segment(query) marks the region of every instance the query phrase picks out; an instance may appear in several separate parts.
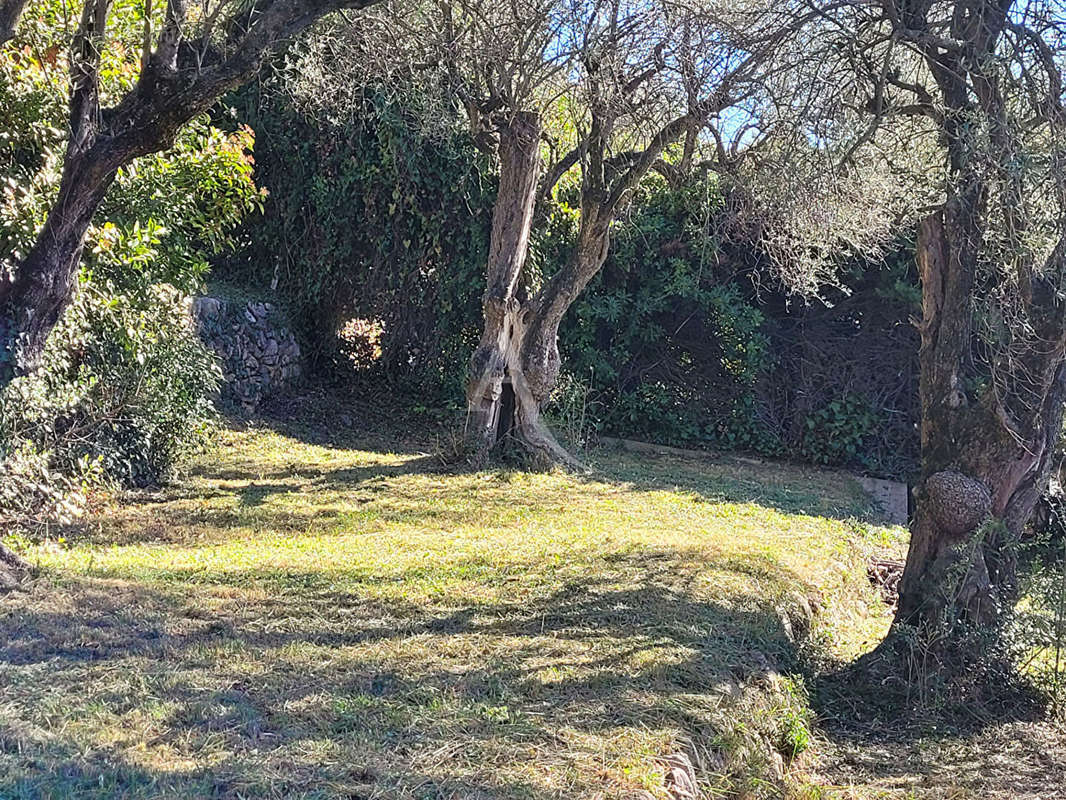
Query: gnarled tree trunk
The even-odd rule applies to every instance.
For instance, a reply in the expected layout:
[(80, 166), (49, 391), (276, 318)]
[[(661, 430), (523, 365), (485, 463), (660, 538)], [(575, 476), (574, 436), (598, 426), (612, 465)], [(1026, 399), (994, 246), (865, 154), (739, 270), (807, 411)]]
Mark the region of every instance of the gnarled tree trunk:
[(117, 174), (118, 165), (105, 157), (87, 157), (72, 152), (68, 158), (57, 198), (33, 247), (20, 265), (14, 280), (9, 283), (0, 281), (0, 387), (14, 375), (33, 371), (37, 367), (48, 336), (71, 300), (86, 233), (96, 210)]
[(474, 462), (482, 462), (492, 448), (515, 429), (519, 405), (528, 401), (515, 390), (514, 377), (518, 370), (524, 329), (523, 320), (528, 310), (524, 302), (525, 287), (521, 285), (522, 270), (526, 260), (538, 183), (540, 121), (534, 113), (519, 112), (500, 130), (500, 181), (494, 209), (487, 269), (487, 285), (483, 300), (484, 326), (480, 342), (471, 359), (467, 385), (468, 412), (466, 426), (467, 447)]
[(558, 346), (559, 327), (569, 308), (603, 265), (608, 252), (610, 219), (601, 206), (586, 203), (582, 204), (582, 218), (576, 246), (570, 258), (559, 272), (552, 277), (530, 304), (524, 317), (516, 396), (524, 398), (517, 406), (516, 425), (519, 436), (524, 445), (540, 459), (575, 467), (579, 464), (549, 433), (540, 416), (540, 409), (557, 384), (561, 362)]
[[(500, 133), (500, 188), (494, 212), (488, 268), (488, 284), (483, 303), (485, 322), (481, 341), (472, 359), (467, 388), (468, 413), (467, 442), (474, 461), (479, 463), (498, 442), (511, 436), (541, 460), (579, 466), (542, 424), (540, 409), (557, 383), (560, 366), (558, 331), (564, 315), (605, 262), (610, 242), (610, 226), (640, 180), (652, 169), (667, 146), (688, 131), (695, 132), (726, 95), (716, 92), (688, 113), (670, 121), (653, 136), (643, 150), (623, 153), (616, 159), (607, 158), (616, 109), (603, 100), (598, 77), (593, 80), (590, 133), (548, 172), (545, 193), (574, 165), (582, 164), (581, 213), (577, 242), (569, 259), (533, 299), (527, 299), (521, 279), (537, 190), (539, 120), (530, 113), (515, 114)], [(627, 84), (631, 91), (659, 70), (658, 65)]]
[(575, 459), (555, 440), (542, 421), (541, 408), (556, 385), (560, 367), (557, 331), (567, 311), (605, 261), (609, 244), (610, 212), (601, 205), (584, 201), (578, 242), (569, 260), (534, 297), (528, 298), (522, 277), (537, 186), (539, 125), (533, 115), (518, 115), (501, 138), (500, 152), (501, 168), (500, 193), (494, 211), (488, 274), (488, 287), (483, 301), (484, 325), (481, 341), (471, 360), (467, 391), (467, 440), (472, 459), (478, 464), (500, 443), (510, 438), (542, 462), (579, 466)]
[(923, 220), (918, 241), (918, 258), (923, 288), (923, 308), (920, 381), (922, 466), (909, 552), (901, 583), (897, 622), (931, 629), (949, 640), (958, 623), (993, 627), (1016, 598), (1016, 544), (1048, 479), (1056, 436), (1061, 426), (1066, 385), (1060, 308), (1040, 302), (1039, 296), (1030, 306), (1034, 337), (1024, 352), (1002, 365), (1005, 390), (973, 391), (971, 322), (982, 197), (961, 195), (950, 200), (943, 210)]

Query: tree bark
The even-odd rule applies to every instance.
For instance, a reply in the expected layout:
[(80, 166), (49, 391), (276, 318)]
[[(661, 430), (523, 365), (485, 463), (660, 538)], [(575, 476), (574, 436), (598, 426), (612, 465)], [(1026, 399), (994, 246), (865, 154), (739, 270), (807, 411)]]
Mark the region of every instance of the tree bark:
[(541, 402), (547, 399), (557, 382), (561, 363), (558, 347), (558, 329), (567, 311), (603, 265), (607, 256), (610, 240), (610, 219), (601, 206), (583, 202), (581, 222), (575, 249), (565, 266), (549, 280), (532, 304), (533, 311), (528, 320), (521, 354), (523, 371), (531, 394)]
[(521, 279), (536, 192), (536, 138), (528, 120), (520, 129), (510, 131), (512, 142), (505, 148), (501, 140), (501, 180), (490, 247), (489, 285), (484, 302), (485, 322), (481, 342), (472, 359), (468, 389), (467, 437), (474, 460), (481, 463), (489, 451), (510, 438), (542, 463), (561, 463), (574, 468), (581, 465), (552, 437), (541, 417), (541, 409), (557, 384), (560, 367), (558, 331), (565, 314), (604, 263), (609, 248), (611, 209), (584, 196), (578, 241), (570, 258), (534, 298), (526, 298)]
[(48, 336), (72, 298), (74, 283), (85, 239), (92, 217), (122, 165), (133, 157), (128, 133), (125, 139), (107, 137), (101, 126), (99, 85), (101, 57), (109, 5), (105, 0), (83, 4), (81, 21), (73, 42), (71, 67), (72, 79), (68, 138), (58, 194), (31, 249), (11, 280), (0, 279), (0, 390), (16, 375), (34, 371), (40, 362)]
[(499, 149), (500, 179), (493, 215), (483, 308), (484, 325), (480, 342), (471, 358), (467, 384), (467, 406), (466, 437), (468, 454), (475, 463), (482, 463), (498, 442), (510, 436), (516, 427), (519, 416), (529, 418), (528, 399), (516, 391), (515, 377), (518, 371), (526, 310), (523, 302), (524, 288), (521, 284), (522, 272), (527, 256), (540, 167), (539, 151), (540, 119), (531, 112), (518, 112), (501, 128)]
[(27, 0), (0, 0), (0, 45), (1, 45), (13, 38), (17, 28), (18, 22), (27, 3)]
[(504, 129), (500, 145), (500, 188), (494, 212), (488, 268), (488, 286), (483, 300), (484, 326), (480, 343), (472, 358), (467, 389), (467, 443), (472, 460), (480, 464), (491, 450), (510, 438), (543, 463), (559, 463), (578, 468), (578, 463), (553, 437), (541, 419), (541, 409), (557, 383), (560, 367), (557, 331), (568, 309), (603, 265), (608, 252), (613, 207), (583, 192), (579, 237), (571, 257), (534, 298), (528, 298), (522, 278), (537, 191), (539, 122), (533, 114), (520, 114)]
[[(502, 132), (500, 148), (501, 176), (491, 235), (487, 290), (483, 302), (485, 323), (481, 341), (472, 359), (467, 388), (468, 411), (466, 437), (471, 460), (479, 464), (502, 439), (514, 439), (541, 461), (580, 466), (552, 436), (541, 420), (540, 409), (557, 383), (560, 367), (558, 329), (567, 311), (605, 262), (610, 244), (610, 226), (639, 181), (651, 170), (665, 147), (703, 118), (689, 114), (670, 121), (655, 135), (645, 149), (629, 155), (622, 170), (608, 166), (609, 113), (603, 109), (593, 112), (590, 134), (548, 173), (547, 189), (537, 186), (539, 121), (528, 114), (518, 114)], [(582, 161), (581, 217), (578, 239), (571, 257), (534, 298), (527, 301), (521, 281), (537, 193), (544, 195), (566, 170)]]
[(897, 622), (937, 631), (948, 642), (959, 624), (993, 628), (1017, 598), (1016, 545), (1049, 477), (1056, 437), (1061, 426), (1066, 388), (1062, 330), (1056, 309), (1031, 307), (1037, 338), (1009, 368), (1024, 371), (1027, 402), (1019, 403), (994, 391), (966, 391), (972, 380), (972, 304), (983, 199), (976, 181), (969, 190), (979, 194), (952, 198), (942, 210), (922, 221), (917, 248), (923, 291), (920, 369), (922, 471), (908, 556), (900, 587)]
[(518, 395), (522, 400), (518, 405), (516, 417), (517, 432), (522, 443), (542, 461), (580, 467), (578, 463), (551, 435), (541, 419), (540, 410), (557, 384), (561, 363), (558, 345), (558, 331), (565, 314), (605, 262), (610, 242), (610, 219), (603, 220), (603, 207), (583, 204), (581, 224), (575, 249), (567, 263), (545, 286), (529, 305), (522, 330)]
[(37, 368), (48, 336), (71, 300), (86, 233), (96, 210), (117, 173), (117, 166), (107, 160), (74, 155), (67, 161), (57, 198), (33, 247), (21, 264), (14, 281), (0, 284), (0, 388), (16, 374), (31, 372)]
[[(954, 679), (973, 668), (1004, 660), (993, 646), (1018, 595), (1016, 560), (1018, 542), (1048, 479), (1066, 396), (1066, 301), (1059, 289), (1066, 271), (1066, 237), (1062, 236), (1049, 259), (1040, 265), (1024, 239), (1029, 207), (1025, 191), (1027, 166), (1019, 164), (1017, 136), (1032, 125), (1023, 104), (1014, 103), (1016, 62), (1001, 58), (1004, 30), (1025, 27), (1011, 17), (1011, 3), (978, 0), (969, 3), (911, 4), (903, 10), (888, 2), (894, 35), (910, 43), (924, 61), (931, 81), (908, 86), (919, 102), (916, 108), (936, 125), (944, 148), (946, 201), (940, 210), (921, 221), (917, 251), (923, 298), (920, 353), (921, 469), (908, 555), (901, 581), (894, 634), (909, 626), (918, 630), (930, 668)], [(1061, 77), (1051, 61), (1045, 61), (1051, 76), (1048, 97), (1030, 96), (1053, 131), (1061, 114)], [(910, 657), (913, 639), (890, 634), (878, 651)], [(1028, 29), (1028, 45), (1013, 51), (1017, 59), (1029, 44), (1044, 53), (1043, 33)], [(994, 295), (1010, 292), (1009, 302)]]

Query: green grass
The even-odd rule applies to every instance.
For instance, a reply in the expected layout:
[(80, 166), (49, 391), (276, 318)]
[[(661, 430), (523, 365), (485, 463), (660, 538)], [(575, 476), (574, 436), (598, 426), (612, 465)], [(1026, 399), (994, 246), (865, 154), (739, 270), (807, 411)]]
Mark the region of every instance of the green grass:
[(0, 798), (665, 798), (671, 785), (670, 758), (685, 754), (706, 797), (780, 796), (782, 770), (800, 781), (812, 722), (799, 673), (803, 634), (822, 652), (848, 659), (882, 636), (889, 618), (863, 571), (870, 554), (901, 549), (902, 531), (870, 524), (862, 491), (841, 475), (730, 460), (649, 458), (595, 450), (593, 476), (495, 470), (472, 473), (441, 472), (429, 456), (307, 443), (266, 430), (227, 433), (186, 479), (161, 493), (136, 496), (101, 512), (61, 542), (44, 542), (27, 553), (42, 569), (32, 589), (0, 600)]

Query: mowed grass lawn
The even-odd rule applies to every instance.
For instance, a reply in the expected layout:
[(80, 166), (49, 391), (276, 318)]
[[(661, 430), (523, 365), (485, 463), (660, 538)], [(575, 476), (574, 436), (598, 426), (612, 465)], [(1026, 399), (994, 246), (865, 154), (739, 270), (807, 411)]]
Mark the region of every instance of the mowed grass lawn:
[(0, 599), (0, 798), (667, 798), (694, 776), (704, 797), (780, 796), (782, 772), (802, 784), (810, 721), (799, 670), (806, 646), (847, 659), (884, 633), (888, 614), (864, 573), (870, 554), (901, 551), (903, 531), (864, 522), (870, 509), (857, 485), (839, 475), (732, 460), (639, 457), (607, 450), (592, 451), (593, 474), (442, 471), (434, 457), (351, 444), (315, 445), (265, 429), (226, 432), (186, 479), (164, 491), (134, 496), (101, 512), (61, 540), (31, 547), (27, 554), (41, 569), (30, 589)]

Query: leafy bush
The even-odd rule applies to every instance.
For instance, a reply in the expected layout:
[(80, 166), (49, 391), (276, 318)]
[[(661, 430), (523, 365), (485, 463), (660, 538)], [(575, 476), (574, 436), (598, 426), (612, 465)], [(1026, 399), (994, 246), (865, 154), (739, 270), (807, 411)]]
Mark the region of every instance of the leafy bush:
[(646, 181), (637, 197), (628, 224), (617, 231), (607, 263), (567, 321), (560, 339), (568, 370), (589, 376), (602, 401), (601, 427), (614, 433), (643, 437), (670, 444), (702, 444), (715, 447), (777, 452), (781, 442), (759, 420), (758, 383), (774, 363), (764, 329), (765, 315), (742, 293), (741, 284), (718, 268), (721, 252), (711, 228), (722, 201), (712, 180), (674, 189), (655, 177)]
[(800, 455), (810, 462), (823, 465), (861, 463), (865, 460), (863, 448), (864, 442), (873, 432), (877, 421), (867, 402), (855, 395), (847, 394), (841, 399), (832, 401), (806, 416), (804, 432), (800, 448)]
[[(592, 426), (610, 433), (662, 442), (797, 457), (817, 464), (858, 466), (886, 475), (904, 475), (916, 464), (916, 334), (907, 321), (918, 298), (911, 245), (903, 239), (894, 257), (878, 264), (844, 263), (840, 275), (852, 288), (824, 287), (822, 300), (803, 304), (760, 280), (767, 271), (759, 253), (744, 243), (721, 238), (718, 225), (723, 203), (713, 178), (676, 188), (653, 176), (639, 188), (627, 223), (618, 227), (607, 262), (566, 321), (560, 337), (565, 369), (587, 381), (598, 401)], [(542, 253), (561, 254), (575, 233), (564, 203), (545, 227), (539, 242)]]
[(78, 460), (75, 469), (57, 470), (53, 465), (52, 454), (39, 452), (31, 442), (20, 442), (17, 449), (4, 453), (0, 461), (0, 525), (8, 534), (19, 528), (31, 527), (35, 528), (53, 521), (65, 523), (79, 516), (87, 504), (89, 491), (102, 481), (99, 463), (84, 456)]
[(254, 184), (253, 132), (244, 126), (228, 133), (213, 126), (206, 116), (192, 121), (183, 131), (172, 150), (142, 158), (119, 174), (96, 218), (105, 220), (91, 229), (82, 266), (88, 281), (149, 303), (155, 287), (165, 283), (188, 295), (200, 291), (210, 270), (209, 260), (235, 248), (237, 241), (234, 230), (249, 212), (261, 210), (266, 194)]
[(199, 444), (215, 417), (210, 398), (217, 387), (218, 367), (190, 328), (184, 298), (172, 289), (157, 287), (151, 304), (138, 308), (129, 298), (86, 284), (47, 346), (43, 368), (32, 377), (16, 379), (0, 399), (0, 439), (10, 451), (29, 443), (40, 453), (50, 453), (50, 466), (66, 474), (78, 474), (86, 458), (99, 464), (106, 476), (130, 485), (149, 485), (165, 480), (179, 459)]
[(338, 336), (352, 319), (375, 320), (374, 359), (361, 361), (364, 373), (376, 383), (387, 382), (416, 390), (422, 402), (440, 404), (461, 396), (467, 362), (480, 334), (480, 302), (495, 181), (489, 163), (474, 146), (459, 117), (438, 119), (430, 129), (420, 124), (417, 91), (368, 89), (354, 109), (306, 108), (289, 95), (283, 76), (246, 89), (235, 100), (241, 119), (257, 131), (257, 179), (269, 192), (263, 216), (250, 219), (245, 231), (249, 246), (218, 269), (228, 281), (275, 291), (291, 308), (298, 326), (326, 360), (352, 366), (346, 335)]
[[(227, 133), (202, 116), (187, 125), (169, 151), (141, 159), (119, 173), (87, 235), (75, 299), (50, 339), (40, 372), (14, 381), (0, 397), (0, 475), (4, 476), (0, 514), (21, 519), (68, 515), (77, 509), (87, 487), (106, 479), (142, 486), (164, 480), (180, 458), (201, 441), (213, 418), (209, 399), (217, 385), (217, 368), (189, 326), (185, 296), (201, 289), (210, 257), (232, 247), (234, 225), (264, 199), (252, 180), (252, 131), (238, 127)], [(0, 269), (12, 273), (33, 242), (55, 192), (64, 155), (68, 67), (63, 43), (69, 32), (63, 6), (53, 0), (33, 0), (24, 15), (16, 38), (0, 52), (0, 187)], [(106, 96), (129, 87), (137, 74), (144, 4), (113, 3), (108, 28), (129, 46), (108, 48), (101, 91)]]
[(1066, 720), (1066, 509), (1058, 476), (1052, 478), (1052, 488), (1043, 498), (1034, 519), (1028, 536), (1022, 545), (1019, 560), (1019, 579), (1022, 601), (1014, 608), (1009, 631), (1016, 643), (1023, 672), (1048, 699), (1054, 711)]

